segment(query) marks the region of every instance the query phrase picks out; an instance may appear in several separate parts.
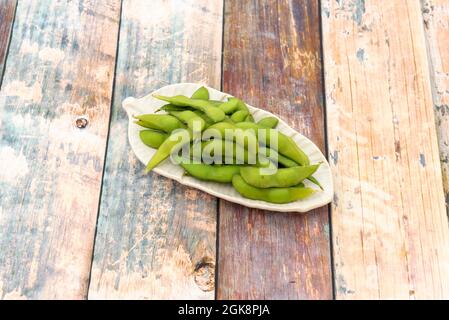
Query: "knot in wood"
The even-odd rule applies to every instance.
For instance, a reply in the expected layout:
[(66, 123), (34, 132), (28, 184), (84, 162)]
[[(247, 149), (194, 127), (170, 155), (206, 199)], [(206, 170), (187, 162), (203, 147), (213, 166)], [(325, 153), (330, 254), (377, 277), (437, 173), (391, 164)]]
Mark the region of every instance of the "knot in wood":
[(194, 280), (195, 282), (201, 290), (206, 292), (214, 290), (215, 284), (215, 266), (213, 262), (209, 262), (210, 260), (203, 259), (200, 263), (197, 264), (194, 273)]

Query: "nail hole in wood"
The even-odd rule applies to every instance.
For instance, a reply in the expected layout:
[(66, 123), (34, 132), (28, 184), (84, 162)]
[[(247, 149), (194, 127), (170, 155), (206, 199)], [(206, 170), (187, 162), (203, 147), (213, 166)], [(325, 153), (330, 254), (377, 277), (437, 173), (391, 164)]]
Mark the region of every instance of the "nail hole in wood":
[(78, 117), (80, 118), (77, 118), (75, 123), (77, 128), (81, 129), (85, 128), (88, 124), (88, 120), (87, 119), (83, 117)]

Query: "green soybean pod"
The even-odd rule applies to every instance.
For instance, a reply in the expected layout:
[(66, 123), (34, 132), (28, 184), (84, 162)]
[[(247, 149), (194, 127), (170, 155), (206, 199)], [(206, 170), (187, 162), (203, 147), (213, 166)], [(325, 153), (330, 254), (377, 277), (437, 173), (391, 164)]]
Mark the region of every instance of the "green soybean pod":
[(208, 89), (203, 86), (202, 86), (193, 93), (191, 97), (192, 99), (209, 100), (209, 94)]
[(206, 115), (201, 111), (197, 110), (192, 111), (198, 116), (202, 118), (205, 122), (206, 123), (206, 127), (210, 126), (211, 125), (215, 123)]
[[(274, 150), (269, 148), (261, 147), (259, 147), (259, 152), (264, 152), (264, 154), (274, 163), (278, 162), (277, 163), (282, 165), (284, 167), (288, 168), (292, 167), (299, 166), (299, 164), (292, 160), (278, 153)], [(322, 186), (316, 178), (312, 176), (310, 176), (306, 179), (317, 185), (321, 190), (324, 190)]]
[(215, 139), (208, 141), (203, 141), (201, 144), (201, 155), (203, 160), (212, 160), (216, 156), (215, 151), (218, 151), (220, 156), (221, 156), (219, 160), (227, 164), (251, 164), (258, 165), (258, 160), (256, 154), (250, 152), (242, 146), (232, 141), (220, 140)]
[(169, 114), (175, 117), (184, 123), (192, 130), (199, 128), (202, 132), (206, 126), (206, 123), (204, 119), (192, 111), (188, 110), (184, 110), (186, 111), (170, 111)]
[(180, 164), (189, 175), (196, 178), (201, 180), (218, 182), (223, 183), (228, 183), (232, 181), (232, 177), (240, 172), (240, 166), (236, 165), (215, 165), (201, 164), (189, 163), (181, 162)]
[(139, 136), (142, 142), (146, 145), (152, 148), (157, 149), (158, 149), (161, 144), (165, 141), (168, 136), (167, 134), (159, 131), (151, 130), (143, 130), (139, 132)]
[(262, 119), (257, 122), (258, 125), (261, 126), (268, 128), (275, 128), (277, 125), (279, 121), (277, 118), (269, 116)]
[(244, 121), (248, 115), (249, 114), (248, 111), (244, 110), (240, 110), (235, 112), (231, 115), (231, 120), (235, 123)]
[(259, 148), (259, 152), (269, 158), (273, 163), (277, 163), (282, 165), (284, 167), (288, 167), (286, 168), (298, 166), (299, 164), (292, 160), (280, 154), (276, 151), (270, 148), (269, 148), (261, 146)]
[(186, 109), (188, 110), (192, 109), (193, 110), (195, 109), (191, 108), (175, 106), (171, 104), (167, 104), (154, 111), (157, 112), (164, 111), (168, 112), (173, 111), (185, 111)]
[(232, 114), (236, 111), (238, 110), (239, 105), (239, 101), (240, 100), (232, 98), (225, 102), (223, 102), (218, 106), (226, 115)]
[(254, 122), (254, 119), (246, 104), (241, 100), (236, 98), (232, 98), (230, 99), (235, 99), (239, 102), (238, 103), (237, 109), (242, 111), (243, 110), (248, 112), (248, 114), (245, 119), (244, 121), (250, 122)]
[(215, 122), (221, 122), (225, 117), (225, 113), (221, 109), (217, 107), (213, 104), (206, 100), (196, 99), (192, 99), (185, 96), (181, 95), (170, 97), (159, 95), (152, 95), (156, 98), (170, 103), (176, 106), (185, 107), (192, 107), (205, 113), (209, 118)]
[(250, 114), (248, 114), (248, 115), (245, 119), (246, 122), (254, 122), (254, 119), (252, 115)]
[(133, 116), (138, 120), (140, 120), (136, 123), (147, 128), (163, 131), (167, 133), (170, 133), (176, 129), (185, 128), (185, 125), (179, 120), (175, 117), (165, 114), (143, 114), (145, 115)]
[(208, 102), (209, 102), (215, 106), (218, 107), (227, 101), (215, 100), (213, 100), (209, 99)]
[(307, 198), (315, 192), (315, 190), (306, 187), (302, 184), (294, 187), (270, 188), (263, 189), (254, 187), (246, 183), (244, 179), (239, 175), (234, 175), (232, 179), (232, 184), (236, 191), (242, 195), (243, 197), (255, 200), (260, 200), (272, 203), (281, 204), (288, 203)]
[(285, 187), (292, 187), (297, 185), (304, 180), (313, 174), (319, 168), (319, 164), (314, 165), (306, 166), (299, 166), (288, 168), (277, 169), (274, 174), (266, 175), (261, 174), (261, 170), (259, 168), (251, 167), (242, 167), (240, 173), (245, 182), (255, 187), (260, 188)]
[(137, 124), (140, 126), (145, 128), (157, 130), (158, 129), (154, 129), (153, 126), (151, 126), (148, 124), (140, 120), (135, 121), (133, 122)]
[(147, 165), (145, 171), (147, 173), (156, 167), (157, 165), (170, 156), (171, 153), (176, 152), (175, 147), (179, 147), (181, 148), (183, 144), (190, 143), (193, 137), (193, 132), (189, 129), (182, 130), (178, 130), (172, 133), (159, 147), (156, 152), (150, 160)]
[(223, 121), (212, 125), (205, 130), (203, 134), (203, 140), (207, 140), (208, 136), (216, 138), (231, 140), (236, 142), (240, 144), (248, 150), (257, 153), (259, 145), (258, 144), (257, 136), (253, 133), (249, 131), (245, 132), (247, 129), (242, 129), (243, 133), (237, 131), (238, 129), (235, 124)]
[(320, 183), (315, 177), (311, 176), (310, 175), (307, 179), (316, 185), (322, 190), (324, 190), (324, 189)]
[(275, 135), (277, 134), (278, 139), (277, 144), (278, 149), (277, 152), (293, 160), (301, 165), (309, 165), (310, 163), (309, 159), (305, 153), (299, 148), (292, 138), (285, 135), (275, 129), (265, 128), (251, 122), (242, 122), (234, 124), (236, 127), (247, 130), (250, 129), (254, 130), (260, 142), (260, 138), (262, 138), (261, 131), (259, 130), (265, 130), (265, 141), (262, 141), (262, 143), (270, 147), (271, 141), (272, 130), (276, 131), (272, 133)]

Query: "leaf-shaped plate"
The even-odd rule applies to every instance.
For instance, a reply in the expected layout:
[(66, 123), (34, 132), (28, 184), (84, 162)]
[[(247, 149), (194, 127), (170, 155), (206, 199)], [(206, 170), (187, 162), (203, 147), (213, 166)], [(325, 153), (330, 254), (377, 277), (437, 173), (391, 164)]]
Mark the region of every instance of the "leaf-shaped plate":
[[(274, 114), (248, 105), (250, 111), (256, 121), (268, 116), (273, 116), (279, 119), (278, 130), (284, 134), (293, 138), (296, 142), (309, 157), (312, 164), (322, 162), (322, 164), (313, 176), (321, 183), (324, 190), (319, 190), (311, 196), (305, 199), (285, 204), (274, 204), (262, 201), (248, 199), (243, 197), (229, 184), (224, 184), (199, 180), (184, 174), (184, 170), (178, 165), (174, 164), (168, 158), (152, 171), (161, 175), (175, 180), (185, 185), (197, 188), (214, 196), (249, 207), (273, 211), (286, 212), (305, 212), (329, 203), (333, 196), (333, 187), (331, 171), (328, 162), (317, 146), (308, 139), (294, 130)], [(133, 115), (153, 113), (165, 103), (151, 96), (157, 94), (168, 96), (179, 95), (191, 96), (201, 85), (190, 83), (180, 83), (163, 87), (140, 99), (129, 97), (123, 101), (123, 105), (129, 117), (129, 125), (128, 132), (130, 145), (139, 160), (146, 165), (156, 151), (142, 143), (139, 137), (139, 133), (143, 128), (134, 123)], [(230, 95), (208, 87), (210, 99), (225, 101)], [(304, 182), (317, 189), (317, 187), (307, 181)]]

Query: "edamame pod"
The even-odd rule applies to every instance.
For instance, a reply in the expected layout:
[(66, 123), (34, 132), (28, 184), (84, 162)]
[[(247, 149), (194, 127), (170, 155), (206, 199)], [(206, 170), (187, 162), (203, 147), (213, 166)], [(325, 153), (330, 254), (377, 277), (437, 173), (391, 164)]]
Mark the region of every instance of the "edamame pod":
[(162, 111), (167, 111), (165, 112), (174, 111), (182, 111), (189, 110), (193, 110), (195, 109), (191, 108), (175, 106), (171, 104), (166, 104), (155, 111), (156, 113)]
[(168, 136), (167, 134), (159, 131), (149, 130), (143, 130), (139, 132), (139, 134), (140, 138), (143, 143), (148, 146), (155, 149), (158, 149), (161, 144), (165, 141)]
[(208, 101), (215, 106), (218, 107), (224, 103), (226, 101), (214, 100), (209, 99)]
[[(271, 144), (271, 135), (278, 137), (277, 149), (278, 153), (283, 155), (293, 160), (301, 165), (309, 165), (310, 162), (307, 156), (296, 144), (292, 138), (287, 136), (276, 130), (262, 127), (254, 123), (248, 122), (241, 122), (234, 125), (238, 128), (245, 129), (253, 129), (259, 141), (260, 142), (268, 146), (272, 145)], [(261, 141), (262, 137), (261, 130), (265, 130), (265, 140)]]
[[(269, 148), (261, 147), (259, 147), (259, 152), (260, 152), (268, 157), (273, 163), (277, 163), (282, 165), (282, 166), (287, 168), (299, 166), (299, 164), (292, 160), (278, 153), (274, 150)], [(321, 189), (323, 190), (323, 188), (317, 179), (310, 175), (307, 179), (316, 185)]]
[(202, 118), (205, 122), (206, 123), (206, 127), (207, 127), (213, 124), (214, 122), (206, 115), (202, 112), (198, 110), (194, 110), (193, 112), (198, 116)]
[(235, 124), (227, 122), (220, 122), (212, 125), (206, 129), (203, 133), (203, 139), (208, 139), (212, 137), (219, 139), (227, 140), (231, 140), (242, 145), (246, 149), (257, 154), (259, 145), (256, 137), (255, 132), (251, 132), (245, 129), (242, 129), (242, 132), (237, 132), (238, 129)]
[(248, 114), (248, 115), (245, 119), (246, 122), (254, 122), (254, 119), (252, 115), (250, 114)]
[(193, 99), (187, 97), (182, 95), (172, 96), (174, 97), (168, 97), (160, 95), (152, 95), (156, 98), (161, 100), (166, 101), (176, 106), (185, 107), (192, 107), (203, 112), (210, 118), (215, 122), (221, 122), (225, 117), (225, 113), (219, 108), (215, 106), (207, 100)]
[(180, 164), (188, 173), (190, 175), (201, 180), (211, 181), (223, 183), (228, 183), (232, 181), (232, 177), (240, 172), (240, 166), (236, 165), (219, 165), (197, 164), (181, 162)]
[(181, 148), (183, 144), (181, 143), (188, 143), (192, 140), (193, 134), (190, 129), (180, 130), (173, 133), (161, 144), (156, 152), (150, 160), (147, 165), (145, 171), (147, 173), (156, 167), (160, 163), (164, 160), (169, 157), (172, 152), (176, 152), (178, 151), (173, 149), (177, 146)]
[(303, 199), (313, 194), (315, 190), (305, 187), (301, 183), (299, 186), (284, 188), (269, 188), (263, 189), (254, 187), (246, 183), (244, 179), (239, 175), (234, 175), (232, 179), (232, 184), (239, 194), (240, 193), (243, 197), (255, 200), (260, 200), (280, 204), (288, 203)]
[(238, 99), (229, 99), (229, 100), (220, 104), (219, 107), (226, 115), (232, 114), (238, 109), (239, 103)]
[(270, 117), (266, 117), (258, 121), (257, 124), (260, 126), (268, 128), (275, 128), (277, 125), (279, 120), (277, 118), (269, 116)]
[(209, 93), (207, 89), (203, 86), (202, 86), (193, 93), (191, 97), (193, 99), (208, 100), (209, 98)]
[(179, 120), (177, 118), (167, 114), (143, 114), (145, 115), (134, 116), (134, 118), (139, 119), (136, 123), (144, 127), (151, 129), (163, 131), (167, 133), (170, 133), (176, 129), (185, 128), (185, 125)]
[(206, 123), (204, 119), (192, 111), (188, 110), (184, 111), (170, 111), (169, 114), (175, 117), (184, 123), (192, 130), (197, 129), (197, 128), (201, 131), (203, 131), (206, 126)]
[(274, 163), (280, 164), (284, 167), (288, 167), (286, 168), (298, 166), (299, 164), (292, 160), (280, 154), (276, 151), (270, 148), (259, 146), (259, 152), (267, 157)]
[(265, 175), (261, 174), (261, 170), (259, 168), (251, 167), (241, 167), (240, 174), (246, 183), (258, 188), (286, 187), (292, 187), (297, 185), (304, 180), (313, 174), (318, 168), (319, 164), (315, 165), (307, 166), (299, 166), (288, 168), (277, 169), (275, 173), (270, 175)]
[(241, 100), (233, 97), (234, 98), (230, 98), (230, 100), (234, 99), (237, 100), (238, 104), (237, 106), (237, 110), (243, 110), (248, 112), (248, 114), (245, 119), (244, 121), (250, 122), (254, 122), (254, 119), (249, 110), (246, 104)]
[[(256, 154), (250, 152), (242, 146), (232, 141), (220, 140), (215, 139), (208, 141), (203, 141), (201, 144), (201, 156), (203, 160), (208, 161), (213, 161), (217, 163), (215, 160), (219, 156), (219, 163), (234, 164), (253, 164), (258, 165), (259, 163), (258, 158)], [(215, 154), (215, 150), (219, 152), (219, 155)]]
[(235, 123), (244, 121), (248, 115), (249, 114), (248, 111), (244, 110), (240, 110), (235, 112), (231, 115), (231, 120)]

